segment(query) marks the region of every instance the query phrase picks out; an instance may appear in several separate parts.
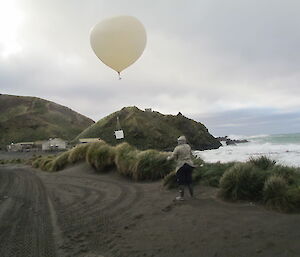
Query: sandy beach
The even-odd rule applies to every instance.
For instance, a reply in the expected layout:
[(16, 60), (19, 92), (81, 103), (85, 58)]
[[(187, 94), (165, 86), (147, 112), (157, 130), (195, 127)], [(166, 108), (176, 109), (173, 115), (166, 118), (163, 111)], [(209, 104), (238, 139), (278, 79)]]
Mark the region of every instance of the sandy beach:
[(216, 188), (199, 186), (195, 188), (196, 197), (192, 199), (188, 197), (184, 202), (174, 202), (177, 191), (163, 189), (161, 182), (149, 183), (133, 183), (112, 171), (107, 174), (96, 174), (87, 164), (79, 164), (57, 173), (47, 173), (21, 165), (0, 166), (0, 256), (5, 257), (12, 256), (33, 257), (38, 256), (77, 257), (133, 257), (143, 256), (170, 257), (178, 256), (193, 257), (199, 256), (212, 257), (242, 257), (263, 256), (268, 257), (299, 256), (300, 214), (284, 214), (267, 210), (263, 207), (248, 202), (232, 203), (225, 202), (216, 197)]

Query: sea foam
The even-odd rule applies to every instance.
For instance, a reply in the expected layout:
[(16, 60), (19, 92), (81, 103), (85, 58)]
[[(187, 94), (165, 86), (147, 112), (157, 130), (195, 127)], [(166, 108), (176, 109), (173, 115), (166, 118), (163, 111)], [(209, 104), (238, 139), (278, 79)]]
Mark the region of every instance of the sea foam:
[(242, 143), (235, 145), (222, 145), (219, 149), (200, 151), (194, 151), (195, 156), (201, 157), (204, 161), (209, 162), (217, 162), (246, 161), (251, 157), (258, 157), (264, 155), (276, 161), (277, 163), (290, 166), (300, 167), (300, 134), (287, 134), (283, 135), (271, 135), (247, 136), (241, 136), (233, 137), (229, 136), (230, 139), (246, 139), (250, 141), (247, 143)]

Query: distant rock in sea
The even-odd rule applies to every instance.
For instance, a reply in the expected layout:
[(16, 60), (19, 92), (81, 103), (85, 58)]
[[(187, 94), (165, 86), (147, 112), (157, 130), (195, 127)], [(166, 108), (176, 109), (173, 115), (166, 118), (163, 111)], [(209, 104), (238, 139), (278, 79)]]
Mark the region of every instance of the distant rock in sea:
[(233, 139), (228, 138), (228, 136), (223, 136), (225, 137), (217, 137), (217, 140), (219, 140), (219, 142), (225, 142), (227, 146), (228, 145), (235, 145), (237, 144), (250, 142), (248, 140), (244, 139), (239, 140)]

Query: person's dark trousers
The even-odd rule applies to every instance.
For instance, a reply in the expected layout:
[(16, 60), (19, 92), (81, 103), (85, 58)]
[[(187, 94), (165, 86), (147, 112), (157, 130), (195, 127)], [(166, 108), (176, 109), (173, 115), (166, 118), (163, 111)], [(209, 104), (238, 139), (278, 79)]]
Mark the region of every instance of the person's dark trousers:
[(181, 197), (185, 196), (184, 195), (184, 186), (187, 185), (190, 195), (193, 197), (192, 177), (192, 175), (193, 167), (185, 163), (181, 168), (177, 171), (176, 176), (179, 187), (179, 192)]

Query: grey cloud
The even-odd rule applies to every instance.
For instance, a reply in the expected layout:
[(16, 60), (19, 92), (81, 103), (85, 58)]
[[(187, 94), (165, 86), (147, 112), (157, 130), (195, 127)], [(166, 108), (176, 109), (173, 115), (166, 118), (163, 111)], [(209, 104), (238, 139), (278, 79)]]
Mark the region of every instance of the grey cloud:
[[(299, 102), (300, 54), (298, 50), (300, 43), (300, 32), (298, 28), (300, 3), (292, 0), (282, 1), (277, 0), (209, 1), (189, 1), (159, 0), (147, 1), (135, 0), (128, 2), (120, 0), (116, 1), (42, 0), (17, 1), (25, 15), (25, 22), (19, 36), (24, 48), (23, 52), (6, 60), (0, 60), (0, 93), (27, 95), (34, 95), (56, 101), (72, 108), (96, 120), (126, 105), (136, 105), (140, 107), (151, 107), (159, 111), (174, 114), (180, 111), (196, 117), (207, 112), (216, 112), (214, 116), (205, 121), (218, 131), (222, 131), (225, 125), (229, 129), (244, 131), (247, 120), (259, 122), (259, 127), (272, 130), (271, 126), (252, 116), (259, 110), (263, 110), (269, 115), (265, 120), (283, 120), (285, 117), (278, 115), (278, 110), (292, 111), (300, 107)], [(147, 30), (148, 44), (142, 57), (134, 66), (124, 73), (122, 82), (117, 81), (116, 75), (101, 63), (94, 55), (89, 44), (89, 31), (94, 24), (106, 17), (124, 14), (136, 16), (143, 22)], [(291, 122), (291, 130), (299, 129), (295, 122)], [(239, 108), (243, 108), (243, 113), (239, 113)], [(245, 108), (252, 111), (245, 112)]]
[(296, 133), (300, 131), (300, 112), (287, 112), (283, 113), (278, 110), (274, 109), (253, 108), (251, 109), (245, 109), (233, 111), (229, 111), (217, 113), (213, 113), (209, 115), (204, 116), (194, 116), (195, 119), (206, 124), (212, 133), (217, 136), (222, 136), (232, 134), (250, 135), (259, 134), (263, 134), (270, 133), (268, 134), (292, 133)]

